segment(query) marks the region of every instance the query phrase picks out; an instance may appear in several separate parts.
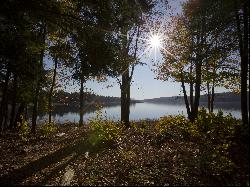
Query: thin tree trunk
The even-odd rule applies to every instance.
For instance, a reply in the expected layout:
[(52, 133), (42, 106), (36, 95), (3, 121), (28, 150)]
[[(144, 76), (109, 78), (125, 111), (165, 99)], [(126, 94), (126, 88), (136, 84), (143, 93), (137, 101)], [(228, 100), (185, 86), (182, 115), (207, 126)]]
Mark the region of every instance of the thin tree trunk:
[(31, 131), (34, 135), (36, 132), (36, 124), (37, 114), (38, 98), (40, 88), (40, 84), (39, 82), (41, 81), (38, 81), (36, 86), (36, 90), (34, 100), (32, 114), (31, 130)]
[(194, 106), (193, 97), (194, 97), (193, 94), (193, 82), (191, 82), (190, 85), (190, 113), (193, 113), (193, 104)]
[(248, 76), (250, 76), (248, 70), (249, 66), (249, 2), (246, 2), (243, 8), (243, 13), (244, 31), (244, 44), (243, 42), (244, 48), (244, 63), (246, 70), (244, 72), (244, 78), (246, 79), (244, 83), (244, 96), (246, 100), (246, 104), (245, 109), (246, 113), (245, 120), (245, 124), (248, 125), (249, 125), (249, 107), (248, 105), (249, 101), (250, 101), (248, 96), (247, 95), (248, 93), (246, 92), (250, 90), (247, 87)]
[[(241, 25), (239, 16), (238, 11), (236, 14), (237, 30), (239, 42), (240, 55), (241, 59), (241, 65), (240, 63), (241, 70), (240, 74), (241, 80), (241, 106), (242, 120), (243, 124), (247, 125), (248, 123), (248, 118), (247, 99), (247, 71), (248, 67), (247, 56), (247, 52), (244, 48), (243, 41), (242, 42), (243, 37), (242, 36)], [(245, 27), (245, 22), (246, 16), (244, 12), (243, 16), (244, 21), (244, 25)], [(246, 34), (244, 31), (244, 35)], [(245, 29), (244, 30), (245, 32)]]
[(213, 67), (213, 71), (212, 80), (212, 84), (211, 99), (211, 112), (213, 112), (214, 106), (215, 92), (214, 92), (216, 77), (216, 66), (214, 62)]
[(49, 117), (49, 123), (51, 123), (52, 109), (52, 96), (55, 84), (57, 69), (58, 60), (56, 56), (54, 59), (54, 61), (55, 61), (53, 74), (52, 83), (49, 93), (48, 103)]
[(125, 95), (124, 87), (123, 89), (124, 85), (122, 84), (120, 85), (121, 95), (120, 99), (121, 109), (121, 122), (124, 122), (125, 117), (124, 116), (124, 112), (125, 114), (124, 109), (125, 97), (124, 93)]
[(209, 74), (209, 66), (207, 58), (206, 59), (206, 69), (207, 79), (206, 83), (207, 89), (207, 101), (209, 114), (211, 111), (211, 99), (210, 88), (210, 84), (209, 79), (210, 81)]
[(0, 113), (0, 120), (1, 130), (2, 132), (4, 128), (5, 128), (3, 124), (4, 119), (6, 120), (8, 112), (8, 89), (11, 72), (10, 69), (10, 65), (8, 62), (6, 76), (5, 75), (5, 80), (3, 88), (3, 92), (1, 104)]
[(206, 41), (205, 36), (204, 30), (205, 30), (206, 21), (204, 17), (202, 17), (201, 27), (200, 30), (200, 34), (198, 34), (197, 39), (197, 43), (199, 46), (197, 50), (195, 62), (195, 93), (194, 108), (193, 117), (192, 121), (193, 121), (197, 118), (198, 114), (199, 103), (200, 99), (201, 84), (201, 80), (202, 60), (202, 45), (204, 45)]
[(84, 79), (85, 78), (81, 77), (80, 82), (80, 99), (79, 97), (80, 101), (80, 116), (79, 125), (82, 126), (83, 124), (83, 111), (84, 113), (83, 108), (84, 103), (83, 98), (83, 89)]
[(36, 132), (36, 126), (37, 114), (38, 102), (38, 98), (40, 86), (40, 82), (39, 84), (40, 81), (38, 81), (36, 87), (35, 95), (34, 100), (32, 114), (32, 126), (31, 131), (34, 135)]
[[(193, 103), (194, 105), (193, 100), (193, 77), (190, 81), (190, 110), (191, 108), (190, 113), (193, 113)], [(192, 76), (193, 72), (193, 65), (191, 62), (190, 72), (190, 76)]]
[[(43, 68), (43, 60), (44, 56), (45, 48), (43, 47), (40, 54), (40, 60), (38, 66), (38, 71), (37, 77), (36, 88), (34, 100), (33, 106), (32, 117), (32, 126), (31, 130), (34, 135), (36, 132), (36, 125), (37, 117), (38, 111), (37, 113), (38, 107), (38, 101), (40, 89), (41, 79), (41, 71)], [(42, 39), (43, 45), (45, 45), (46, 31), (45, 25), (42, 29), (41, 34), (42, 32)]]
[(211, 112), (213, 112), (214, 106), (214, 100), (215, 96), (214, 89), (214, 81), (212, 87), (211, 100)]
[(211, 101), (210, 88), (209, 81), (207, 81), (207, 101), (209, 114), (211, 111)]
[(19, 106), (17, 114), (15, 119), (14, 126), (15, 127), (17, 127), (18, 122), (21, 122), (21, 114), (24, 118), (25, 117), (24, 113), (25, 107), (25, 103), (23, 102), (21, 102)]
[(128, 79), (126, 90), (126, 123), (129, 128), (130, 125), (129, 121), (130, 109), (130, 82)]
[(17, 88), (17, 77), (16, 73), (14, 73), (13, 84), (13, 88), (12, 103), (11, 111), (10, 122), (10, 128), (13, 128), (14, 127), (14, 123), (16, 111), (16, 104)]
[(194, 111), (192, 121), (193, 121), (197, 118), (198, 114), (198, 110), (200, 97), (200, 93), (201, 79), (201, 65), (199, 61), (197, 61), (196, 64), (196, 72), (195, 87), (195, 96), (194, 107)]
[(191, 122), (192, 118), (192, 115), (190, 111), (189, 103), (185, 87), (184, 78), (182, 73), (181, 76), (181, 84), (183, 91), (184, 96), (184, 100), (188, 116), (188, 118)]
[(129, 73), (129, 69), (127, 68), (125, 72), (122, 74), (122, 78), (121, 93), (121, 121), (126, 125), (124, 126), (129, 127), (129, 110), (130, 96), (130, 90)]
[(192, 53), (193, 53), (194, 45), (194, 36), (192, 33), (192, 38), (191, 36), (192, 42), (191, 41), (192, 52), (190, 54), (191, 55), (190, 58), (191, 65), (190, 68), (190, 111), (191, 109), (190, 113), (193, 117), (194, 109), (194, 94), (193, 96), (194, 92), (194, 84), (193, 69), (194, 66), (193, 62), (193, 58)]
[(124, 86), (123, 84), (120, 85), (121, 93), (121, 102), (120, 100), (121, 104), (121, 122), (125, 123), (125, 103), (126, 97), (125, 93), (126, 95), (125, 91)]

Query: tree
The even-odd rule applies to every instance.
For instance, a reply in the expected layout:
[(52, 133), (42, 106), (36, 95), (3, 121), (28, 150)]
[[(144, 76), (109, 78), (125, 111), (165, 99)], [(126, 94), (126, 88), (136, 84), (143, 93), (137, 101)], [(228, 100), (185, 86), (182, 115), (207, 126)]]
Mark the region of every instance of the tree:
[[(37, 49), (38, 47), (36, 38), (37, 34), (33, 20), (27, 13), (27, 9), (25, 9), (20, 1), (5, 1), (1, 9), (1, 17), (3, 18), (0, 23), (1, 33), (1, 53), (0, 55), (1, 59), (1, 63), (4, 64), (4, 68), (2, 72), (6, 69), (5, 78), (3, 92), (3, 98), (1, 104), (1, 112), (0, 123), (2, 127), (8, 127), (8, 105), (9, 101), (8, 94), (12, 84), (13, 94), (12, 101), (11, 117), (9, 125), (11, 127), (15, 126), (13, 118), (15, 115), (16, 102), (21, 102), (20, 107), (22, 108), (26, 105), (25, 102), (29, 102), (28, 100), (27, 93), (33, 94), (28, 86), (26, 92), (20, 88), (17, 92), (18, 85), (27, 85), (23, 83), (26, 81), (30, 83), (29, 86), (32, 85), (32, 81), (34, 74), (32, 71), (34, 66), (37, 62)], [(23, 93), (26, 96), (22, 96)]]
[(235, 1), (235, 10), (234, 8), (235, 13), (235, 17), (237, 28), (237, 36), (239, 47), (240, 57), (241, 61), (240, 65), (241, 69), (241, 75), (240, 73), (241, 81), (241, 106), (242, 118), (243, 124), (248, 125), (250, 116), (249, 109), (247, 105), (248, 102), (249, 104), (249, 98), (247, 98), (247, 89), (249, 92), (249, 88), (247, 88), (247, 84), (249, 73), (249, 21), (249, 5), (248, 1)]
[[(149, 1), (139, 1), (127, 2), (121, 1), (123, 2), (118, 2), (119, 11), (117, 11), (116, 19), (117, 25), (117, 32), (120, 33), (118, 37), (120, 45), (119, 59), (121, 64), (118, 68), (115, 68), (117, 72), (116, 76), (118, 84), (120, 85), (121, 93), (121, 121), (129, 128), (130, 98), (130, 88), (134, 70), (135, 66), (139, 63), (138, 58), (138, 39), (142, 32), (144, 23), (142, 19), (143, 14), (147, 13), (153, 8), (153, 4)], [(117, 78), (121, 75), (121, 80)]]
[[(165, 53), (165, 62), (161, 65), (158, 71), (159, 79), (167, 80), (168, 78), (172, 78), (176, 81), (181, 82), (188, 117), (192, 122), (197, 118), (200, 95), (202, 87), (202, 83), (206, 83), (208, 94), (208, 107), (211, 112), (213, 110), (214, 92), (214, 87), (230, 76), (235, 75), (235, 73), (231, 73), (225, 74), (225, 72), (231, 69), (231, 65), (233, 61), (230, 60), (234, 46), (235, 41), (231, 39), (231, 25), (224, 23), (225, 19), (225, 15), (221, 17), (217, 17), (219, 12), (213, 11), (221, 8), (220, 3), (207, 1), (199, 1), (193, 0), (185, 3), (183, 9), (183, 15), (178, 15), (173, 18), (173, 28), (169, 31), (165, 45), (166, 51), (162, 51)], [(186, 84), (189, 84), (189, 100), (187, 92)], [(212, 92), (209, 91), (211, 87)]]
[(116, 6), (112, 6), (113, 1), (102, 1), (102, 3), (98, 2), (88, 2), (85, 4), (81, 4), (81, 6), (79, 14), (83, 14), (86, 15), (85, 25), (79, 25), (76, 29), (77, 34), (72, 36), (73, 41), (76, 47), (76, 62), (74, 66), (75, 72), (74, 70), (73, 78), (80, 81), (80, 119), (79, 124), (82, 125), (83, 124), (84, 102), (84, 83), (89, 79), (93, 79), (99, 76), (103, 76), (105, 75), (112, 76), (113, 72), (112, 67), (118, 64), (117, 57), (117, 41), (113, 33), (114, 25), (114, 17), (113, 13)]

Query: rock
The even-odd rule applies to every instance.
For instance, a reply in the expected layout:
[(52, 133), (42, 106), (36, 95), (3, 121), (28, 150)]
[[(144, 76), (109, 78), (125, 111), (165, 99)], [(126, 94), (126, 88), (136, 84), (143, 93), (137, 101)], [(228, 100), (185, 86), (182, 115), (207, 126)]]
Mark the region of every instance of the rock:
[(89, 152), (86, 152), (85, 154), (85, 158), (88, 158), (89, 156)]
[(74, 176), (74, 170), (72, 168), (68, 168), (67, 170), (66, 168), (66, 171), (62, 179), (61, 185), (64, 186), (69, 186), (71, 181), (72, 181), (72, 180)]
[(55, 136), (60, 137), (64, 135), (66, 134), (64, 133), (59, 133)]

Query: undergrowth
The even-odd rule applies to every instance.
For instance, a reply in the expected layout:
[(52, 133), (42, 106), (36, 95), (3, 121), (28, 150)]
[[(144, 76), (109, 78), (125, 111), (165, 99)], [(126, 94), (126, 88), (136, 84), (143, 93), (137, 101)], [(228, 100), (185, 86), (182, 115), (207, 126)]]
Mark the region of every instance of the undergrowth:
[[(199, 111), (198, 118), (192, 123), (183, 116), (166, 116), (157, 121), (148, 121), (144, 120), (137, 122), (130, 122), (131, 128), (125, 129), (122, 124), (108, 120), (99, 112), (96, 118), (92, 119), (89, 124), (90, 129), (89, 141), (94, 145), (100, 142), (110, 141), (114, 143), (119, 142), (119, 146), (112, 149), (108, 149), (98, 156), (93, 156), (89, 161), (86, 167), (85, 177), (87, 182), (82, 184), (87, 185), (98, 185), (102, 184), (115, 185), (215, 185), (245, 185), (249, 184), (248, 179), (249, 173), (244, 170), (239, 175), (239, 169), (243, 165), (236, 164), (232, 157), (231, 149), (235, 143), (235, 139), (239, 138), (246, 133), (240, 121), (234, 118), (230, 115), (224, 116), (222, 112), (215, 113), (208, 113), (203, 109)], [(92, 176), (88, 176), (88, 171), (95, 174), (95, 181)], [(248, 155), (245, 151), (242, 155)], [(114, 181), (109, 183), (106, 181)]]

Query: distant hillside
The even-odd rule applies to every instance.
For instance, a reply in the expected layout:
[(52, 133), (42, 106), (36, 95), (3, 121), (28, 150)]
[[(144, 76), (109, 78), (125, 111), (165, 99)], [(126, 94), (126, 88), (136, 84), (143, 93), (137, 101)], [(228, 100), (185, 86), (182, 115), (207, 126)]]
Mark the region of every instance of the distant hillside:
[[(80, 95), (78, 92), (70, 93), (62, 91), (57, 91), (59, 92), (56, 92), (52, 99), (54, 104), (58, 106), (60, 105), (63, 106), (67, 106), (78, 107), (80, 102), (79, 99)], [(84, 103), (85, 105), (94, 104), (111, 105), (121, 104), (120, 103), (120, 97), (104, 96), (102, 96), (90, 93), (84, 93)], [(131, 103), (134, 103), (141, 102), (143, 101), (133, 100), (132, 98)]]
[(176, 104), (184, 104), (184, 98), (181, 96), (174, 96), (170, 97), (162, 97), (158, 98), (146, 99), (142, 100), (145, 102), (156, 103), (161, 103)]
[[(226, 92), (222, 93), (216, 93), (215, 96), (215, 103), (214, 101), (215, 107), (221, 107), (219, 106), (225, 107), (229, 107), (239, 108), (240, 106), (240, 94), (229, 92)], [(179, 104), (184, 105), (184, 97), (182, 96), (174, 96), (170, 97), (164, 97), (149, 99), (144, 99), (144, 102), (168, 104)], [(207, 104), (207, 94), (203, 95), (201, 95), (200, 100), (200, 105), (202, 106), (206, 106)]]

